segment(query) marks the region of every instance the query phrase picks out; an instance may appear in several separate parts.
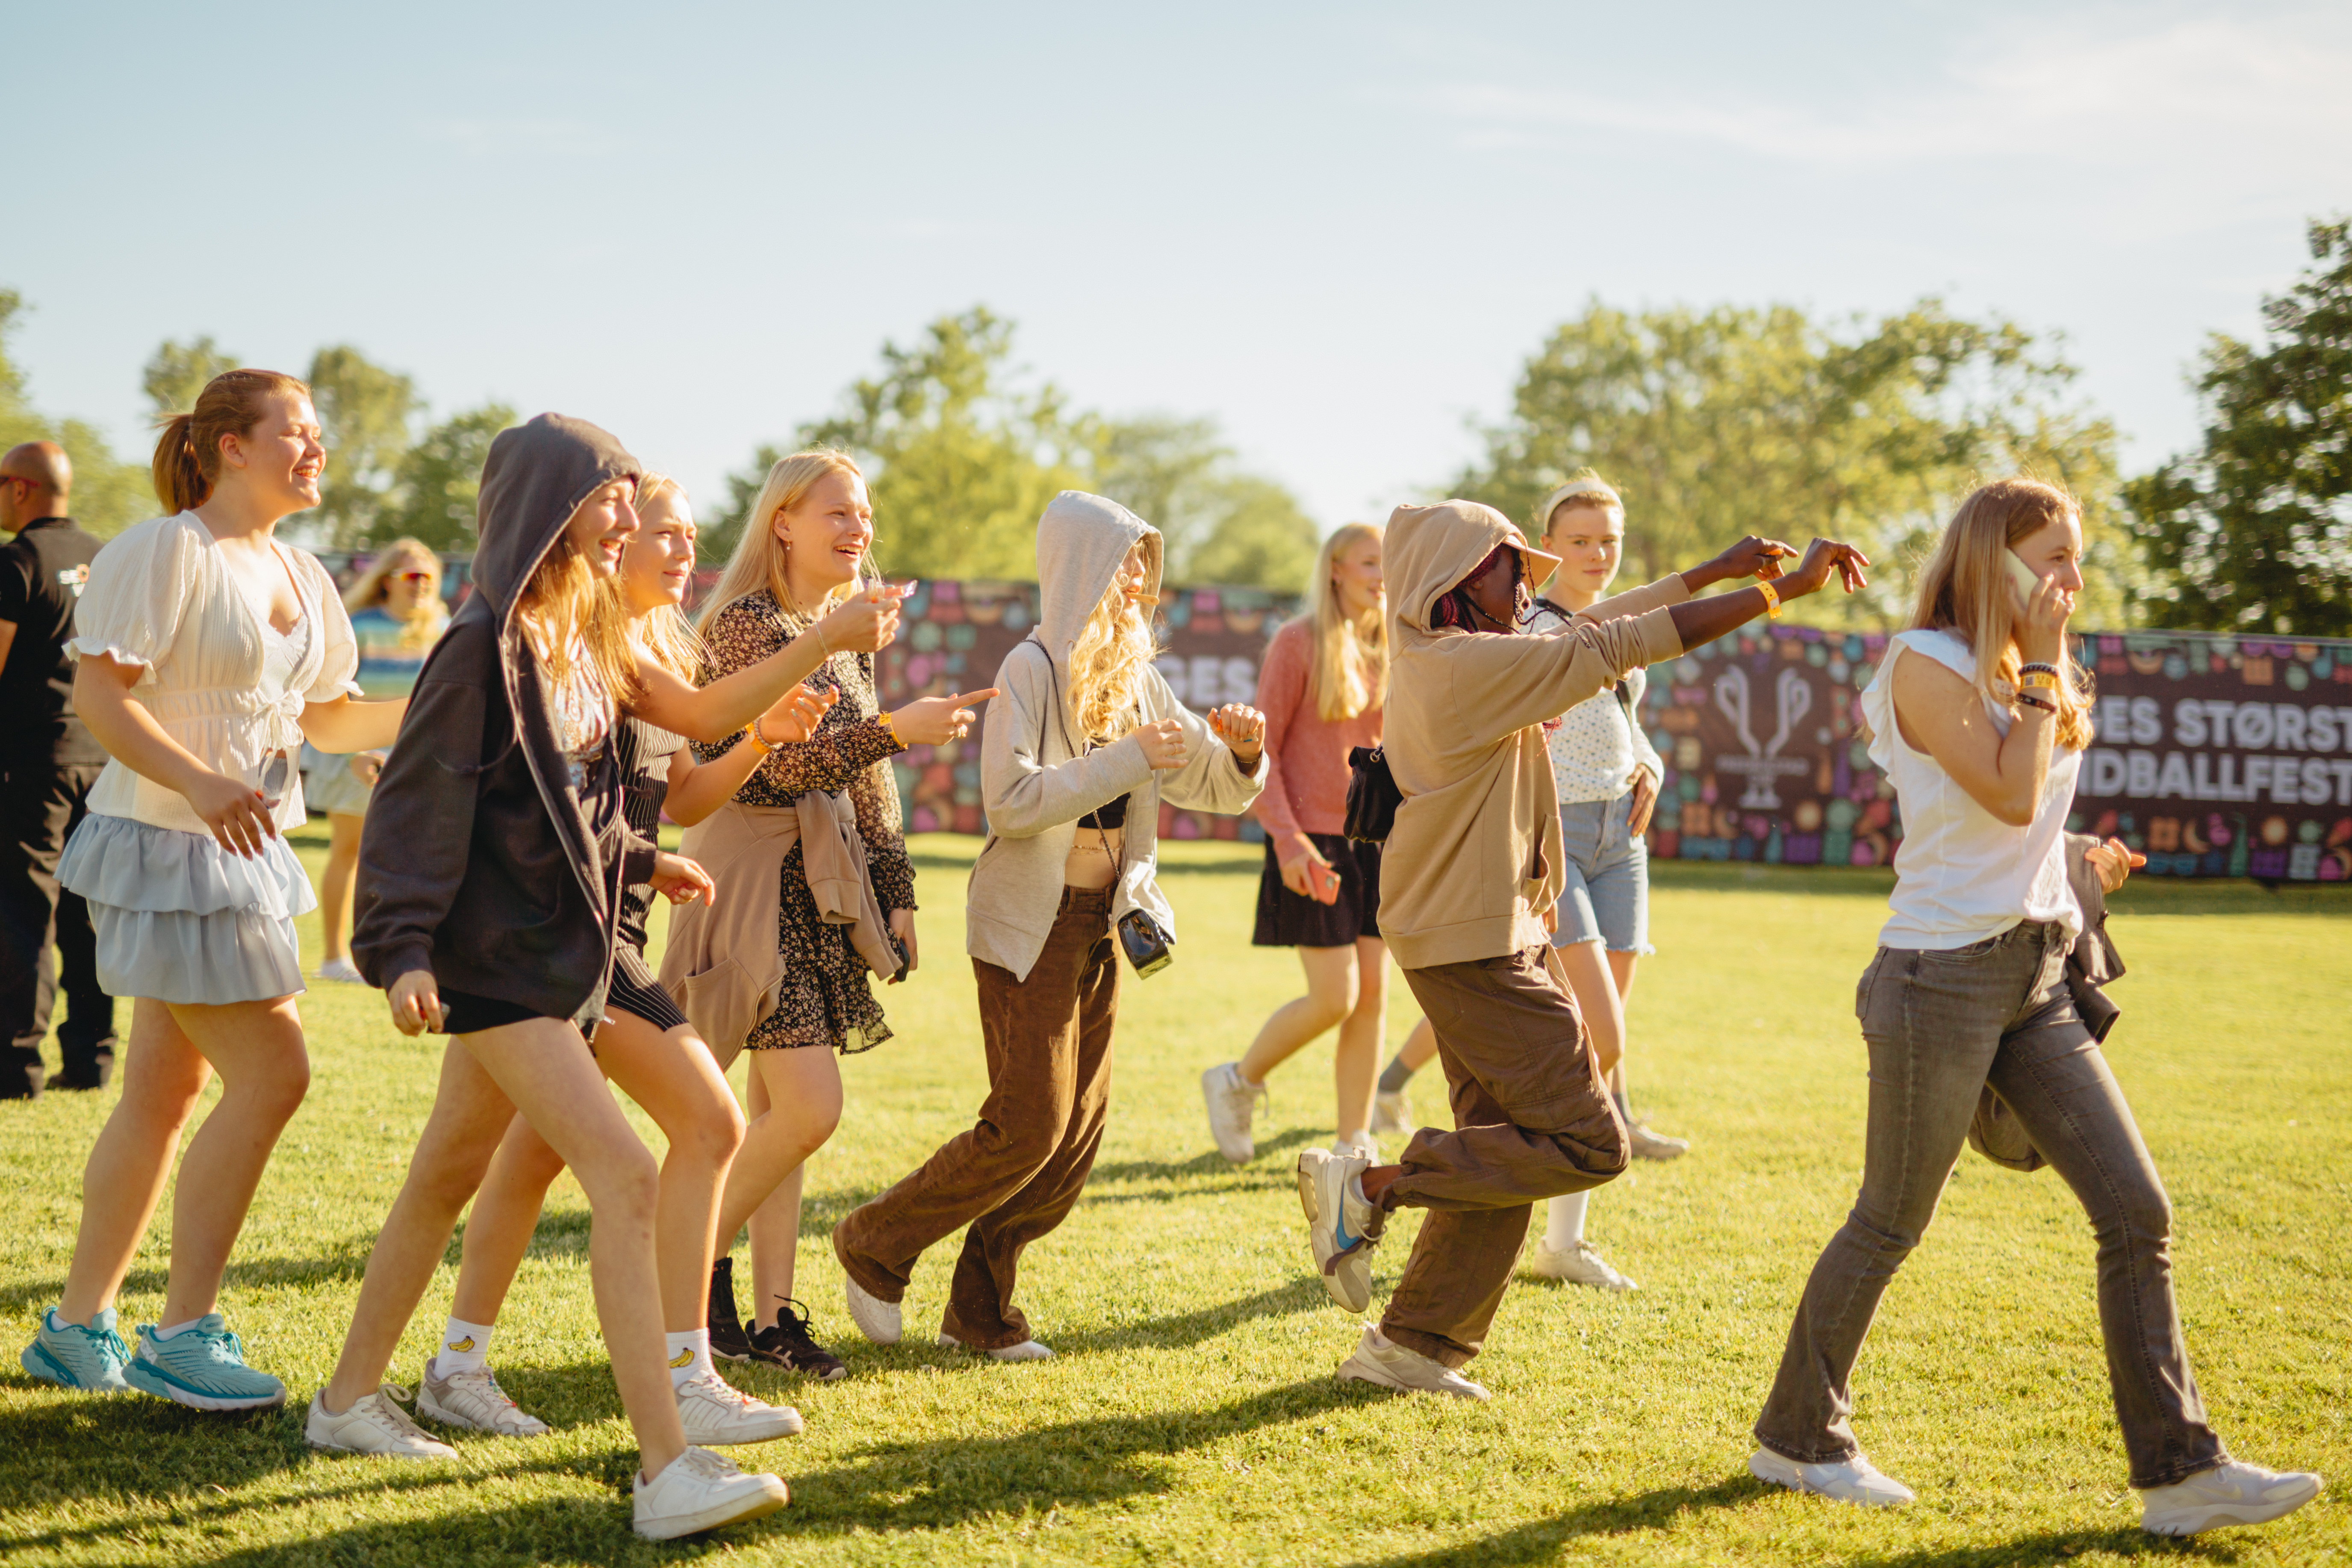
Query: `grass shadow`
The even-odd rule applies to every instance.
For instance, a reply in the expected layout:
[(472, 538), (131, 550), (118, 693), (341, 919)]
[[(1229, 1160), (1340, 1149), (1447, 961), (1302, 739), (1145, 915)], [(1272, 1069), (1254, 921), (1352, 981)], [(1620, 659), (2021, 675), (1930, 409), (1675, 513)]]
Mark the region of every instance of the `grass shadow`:
[[(362, 1277), (377, 1236), (373, 1233), (357, 1233), (333, 1251), (307, 1258), (254, 1258), (230, 1263), (224, 1275), (224, 1289), (335, 1283), (354, 1284)], [(19, 1313), (52, 1307), (58, 1301), (64, 1282), (62, 1277), (16, 1280), (0, 1289), (0, 1312)], [(134, 1269), (125, 1277), (120, 1293), (163, 1292), (168, 1284), (168, 1268), (152, 1266)], [(456, 1261), (456, 1242), (453, 1238), (450, 1261)]]
[[(1121, 1183), (1171, 1180), (1225, 1173), (1250, 1173), (1257, 1160), (1237, 1166), (1226, 1161), (1213, 1147), (1185, 1161), (1139, 1160), (1096, 1164), (1089, 1175), (1089, 1186), (1097, 1182)], [(1285, 1152), (1300, 1145), (1318, 1141), (1320, 1133), (1314, 1128), (1294, 1127), (1256, 1142), (1257, 1158)], [(1285, 1184), (1292, 1179), (1288, 1168), (1279, 1167), (1268, 1173), (1278, 1174)]]
[(1289, 1285), (1270, 1289), (1254, 1296), (1204, 1307), (1189, 1312), (1086, 1331), (1055, 1333), (1051, 1340), (1057, 1355), (1104, 1353), (1127, 1351), (1190, 1348), (1251, 1321), (1317, 1311), (1329, 1301), (1318, 1280), (1303, 1275)]

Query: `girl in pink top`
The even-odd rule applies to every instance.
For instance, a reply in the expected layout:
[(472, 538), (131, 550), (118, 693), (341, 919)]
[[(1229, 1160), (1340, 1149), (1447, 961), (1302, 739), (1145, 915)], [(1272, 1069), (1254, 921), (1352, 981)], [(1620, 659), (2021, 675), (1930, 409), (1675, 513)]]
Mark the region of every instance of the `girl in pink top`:
[(1257, 705), (1265, 714), (1269, 778), (1254, 811), (1267, 835), (1254, 943), (1297, 949), (1308, 992), (1273, 1013), (1243, 1058), (1211, 1068), (1202, 1078), (1211, 1129), (1221, 1153), (1238, 1163), (1254, 1158), (1253, 1108), (1271, 1070), (1323, 1033), (1337, 1028), (1338, 1147), (1349, 1152), (1368, 1146), (1374, 1078), (1384, 1028), (1385, 947), (1379, 930), (1380, 846), (1349, 841), (1341, 835), (1352, 748), (1379, 746), (1388, 662), (1380, 529), (1353, 522), (1337, 531), (1321, 547), (1310, 587), (1308, 610), (1276, 633), (1261, 670)]

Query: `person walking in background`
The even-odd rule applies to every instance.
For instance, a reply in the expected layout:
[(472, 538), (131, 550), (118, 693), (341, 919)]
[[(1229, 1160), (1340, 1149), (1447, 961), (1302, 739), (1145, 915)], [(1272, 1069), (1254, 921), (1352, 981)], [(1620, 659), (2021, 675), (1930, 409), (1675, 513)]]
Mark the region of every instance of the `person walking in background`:
[[(869, 576), (875, 524), (862, 473), (845, 454), (824, 449), (779, 458), (754, 500), (743, 534), (701, 616), (709, 674), (716, 680), (760, 660), (793, 656), (814, 670), (809, 682), (834, 701), (806, 742), (777, 745), (760, 759), (731, 800), (686, 833), (681, 850), (715, 869), (719, 885), (710, 904), (674, 910), (660, 978), (726, 1069), (740, 1050), (750, 1049), (749, 1125), (720, 1203), (716, 1253), (727, 1254), (738, 1231), (749, 1225), (754, 1301), (751, 1341), (795, 1369), (830, 1380), (846, 1365), (820, 1343), (794, 1293), (803, 1166), (837, 1128), (844, 1099), (837, 1056), (871, 1049), (892, 1037), (869, 975), (901, 981), (918, 966), (913, 867), (905, 848), (900, 802), (888, 758), (908, 747), (961, 739), (974, 718), (963, 704), (993, 692), (919, 699), (892, 712), (879, 708), (872, 653), (843, 640), (835, 622), (847, 607), (903, 595)], [(732, 737), (695, 747), (698, 760), (714, 765), (752, 740)], [(739, 1315), (714, 1289), (709, 1311), (719, 1338)]]
[(1272, 640), (1260, 673), (1256, 704), (1266, 719), (1267, 782), (1253, 810), (1267, 834), (1253, 942), (1256, 946), (1296, 948), (1308, 992), (1271, 1015), (1243, 1058), (1210, 1068), (1201, 1079), (1212, 1135), (1223, 1156), (1239, 1164), (1254, 1158), (1253, 1110), (1273, 1069), (1324, 1032), (1335, 1029), (1336, 1149), (1378, 1155), (1370, 1130), (1374, 1079), (1385, 1026), (1386, 951), (1378, 926), (1380, 847), (1342, 836), (1351, 750), (1379, 746), (1388, 656), (1379, 528), (1350, 522), (1325, 540), (1316, 561), (1306, 613), (1285, 625)]
[[(68, 456), (53, 441), (16, 445), (0, 458), (0, 531), (14, 536), (0, 551), (0, 808), (6, 825), (0, 836), (0, 1029), (13, 1056), (0, 1070), (0, 1099), (37, 1097), (47, 1087), (91, 1090), (107, 1083), (114, 1064), (114, 1004), (97, 978), (94, 930), (82, 896), (59, 887), (57, 872), (65, 842), (87, 814), (89, 794), (108, 757), (76, 712), (69, 643), (74, 636), (74, 611), (101, 542), (75, 525), (68, 512), (72, 477)], [(42, 1050), (60, 983), (68, 1006), (58, 1030), (61, 1067), (55, 1078), (47, 1074)]]
[[(223, 1272), (277, 1140), (306, 1095), (310, 1071), (296, 998), (303, 990), (294, 918), (316, 906), (285, 833), (305, 820), (294, 752), (307, 736), (341, 752), (388, 743), (404, 705), (352, 700), (358, 650), (331, 577), (314, 558), (273, 538), (279, 520), (318, 505), (325, 456), (308, 386), (278, 373), (238, 369), (213, 378), (189, 412), (167, 420), (152, 462), (156, 494), (172, 513), (131, 527), (100, 552), (75, 612), (76, 710), (110, 755), (59, 863), (58, 880), (87, 900), (95, 929), (98, 983), (110, 994), (136, 997), (122, 1092), (84, 1169), (79, 1231), (58, 1309), (46, 1313), (21, 1362), (37, 1377), (90, 1393), (134, 1388), (202, 1410), (245, 1410), (283, 1404), (282, 1382), (245, 1363), (241, 1343), (216, 1309)], [(134, 1355), (116, 1333), (114, 1302), (172, 1172), (182, 1132), (215, 1072), (222, 1090), (178, 1170), (162, 1326), (142, 1325)]]
[[(363, 694), (373, 700), (406, 697), (431, 647), (447, 624), (439, 556), (416, 539), (400, 538), (384, 546), (342, 596), (361, 651), (357, 681)], [(325, 981), (362, 983), (349, 951), (351, 901), (368, 796), (384, 757), (381, 751), (335, 756), (306, 743), (300, 755), (310, 808), (330, 818), (330, 847), (318, 890), (324, 951), (315, 974)]]
[(1622, 1173), (1629, 1156), (1623, 1122), (1601, 1082), (1612, 1063), (1585, 1028), (1549, 934), (1565, 875), (1561, 825), (1542, 722), (1610, 689), (1631, 669), (1678, 655), (1822, 585), (1834, 569), (1854, 588), (1864, 563), (1852, 548), (1817, 538), (1789, 578), (1696, 601), (1695, 588), (1772, 569), (1789, 547), (1752, 537), (1702, 566), (1598, 604), (1549, 637), (1520, 634), (1532, 605), (1528, 586), (1559, 564), (1491, 507), (1454, 500), (1397, 510), (1387, 531), (1392, 657), (1384, 751), (1402, 798), (1382, 853), (1382, 930), (1435, 1033), (1449, 1084), (1456, 1130), (1421, 1129), (1393, 1165), (1309, 1148), (1297, 1171), (1312, 1258), (1333, 1300), (1355, 1313), (1370, 1304), (1370, 1254), (1395, 1206), (1430, 1209), (1383, 1318), (1339, 1370), (1341, 1379), (1480, 1400), (1486, 1392), (1459, 1371), (1479, 1350), (1525, 1239), (1532, 1200), (1590, 1189)]
[[(2012, 478), (1981, 487), (1962, 501), (1921, 575), (1909, 628), (1895, 636), (1861, 700), (1871, 759), (1892, 783), (1905, 820), (1889, 918), (1856, 994), (1871, 1085), (1862, 1184), (1852, 1211), (1811, 1269), (1756, 1431), (1750, 1470), (1765, 1482), (1866, 1506), (1905, 1505), (1915, 1494), (1866, 1459), (1853, 1431), (1850, 1377), (1883, 1292), (1924, 1234), (1988, 1086), (2084, 1207), (2098, 1240), (2097, 1296), (2111, 1389), (2146, 1531), (2168, 1536), (2281, 1518), (2319, 1493), (2319, 1476), (2281, 1473), (2231, 1459), (2208, 1421), (2186, 1350), (2171, 1276), (2169, 1202), (2121, 1089), (2074, 1003), (2065, 967), (2085, 923), (2070, 879), (2064, 829), (2084, 752), (2093, 740), (2089, 684), (2068, 648), (2064, 627), (2083, 583), (2080, 506), (2060, 489)], [(2129, 854), (2118, 841), (2094, 854), (2107, 891), (2128, 876)]]
[(1150, 610), (1160, 595), (1162, 536), (1123, 507), (1097, 496), (1065, 490), (1046, 509), (1037, 528), (1041, 626), (1007, 657), (998, 675), (1006, 698), (983, 735), (982, 789), (990, 835), (974, 866), (967, 900), (967, 946), (975, 973), (990, 1091), (973, 1128), (951, 1140), (914, 1173), (844, 1218), (832, 1234), (851, 1318), (872, 1342), (898, 1343), (912, 1268), (928, 1247), (967, 1226), (938, 1340), (1003, 1363), (1050, 1357), (1013, 1299), (1023, 1250), (1058, 1226), (1078, 1197), (1099, 1147), (1108, 1108), (1110, 1049), (1118, 1001), (1118, 947), (1147, 975), (1164, 963), (1175, 942), (1173, 917), (1154, 879), (1160, 805), (1238, 814), (1264, 786), (1264, 717), (1249, 707), (1224, 706), (1204, 719), (1181, 707), (1154, 667)]

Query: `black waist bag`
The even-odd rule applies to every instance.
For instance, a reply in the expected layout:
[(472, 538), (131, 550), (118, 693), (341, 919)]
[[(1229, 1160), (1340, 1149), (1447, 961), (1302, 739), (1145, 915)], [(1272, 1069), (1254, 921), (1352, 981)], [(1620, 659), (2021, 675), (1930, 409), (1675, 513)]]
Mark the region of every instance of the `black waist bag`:
[(1382, 748), (1351, 748), (1349, 758), (1351, 775), (1346, 800), (1343, 832), (1348, 839), (1381, 844), (1391, 833), (1402, 797)]

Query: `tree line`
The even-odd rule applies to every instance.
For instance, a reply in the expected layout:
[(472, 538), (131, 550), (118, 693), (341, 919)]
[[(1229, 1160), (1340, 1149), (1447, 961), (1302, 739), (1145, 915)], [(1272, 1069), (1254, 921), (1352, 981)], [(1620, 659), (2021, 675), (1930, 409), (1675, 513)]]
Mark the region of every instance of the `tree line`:
[[(2002, 319), (1965, 320), (1931, 297), (1878, 319), (1818, 317), (1789, 306), (1624, 310), (1596, 300), (1555, 331), (1524, 365), (1506, 416), (1477, 431), (1483, 452), (1445, 486), (1528, 524), (1541, 495), (1580, 467), (1598, 468), (1627, 496), (1629, 580), (1647, 580), (1755, 531), (1799, 540), (1818, 531), (1858, 540), (1883, 567), (1868, 596), (1799, 607), (1856, 626), (1899, 622), (1906, 567), (1979, 478), (2023, 469), (2063, 483), (2084, 500), (2089, 551), (2086, 624), (2322, 636), (2352, 632), (2352, 221), (2310, 224), (2311, 268), (2263, 309), (2266, 342), (2210, 338), (2191, 380), (2206, 416), (2201, 444), (2135, 478), (2120, 473), (2114, 426), (2072, 392), (2078, 373), (2054, 342)], [(1025, 578), (1034, 575), (1034, 521), (1055, 492), (1081, 487), (1118, 499), (1164, 531), (1171, 582), (1300, 588), (1322, 531), (1282, 484), (1243, 467), (1213, 420), (1165, 413), (1122, 418), (1085, 409), (1017, 363), (1013, 323), (981, 306), (933, 321), (910, 343), (884, 342), (876, 372), (845, 388), (835, 410), (757, 449), (719, 495), (701, 498), (707, 555), (730, 551), (770, 462), (793, 447), (827, 444), (856, 453), (871, 478), (884, 569), (934, 578)], [(318, 350), (308, 370), (332, 454), (321, 506), (303, 524), (319, 543), (361, 548), (404, 534), (452, 552), (470, 550), (477, 485), (489, 440), (517, 415), (497, 401), (433, 420), (411, 377), (340, 344)], [(22, 300), (0, 289), (0, 445), (45, 436), (63, 442), (78, 467), (77, 512), (103, 532), (149, 513), (143, 463), (117, 461), (93, 426), (37, 414), (6, 346)], [(158, 414), (185, 408), (209, 375), (239, 362), (207, 337), (162, 343), (144, 368), (143, 388)]]

